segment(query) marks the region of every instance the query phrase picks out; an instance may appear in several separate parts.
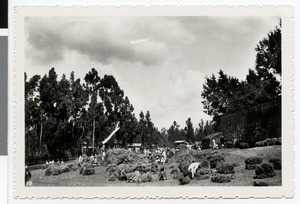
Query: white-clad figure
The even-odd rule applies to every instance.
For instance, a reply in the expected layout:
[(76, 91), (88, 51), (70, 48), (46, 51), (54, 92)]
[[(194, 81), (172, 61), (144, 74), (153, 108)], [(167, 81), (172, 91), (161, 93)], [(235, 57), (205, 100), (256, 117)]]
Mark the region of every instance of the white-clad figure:
[(80, 164), (81, 162), (82, 164), (82, 156), (80, 155), (78, 160)]
[(213, 139), (212, 142), (213, 149), (217, 149), (218, 145), (216, 143), (215, 139)]
[(105, 159), (106, 155), (106, 153), (104, 149), (103, 148), (102, 157), (102, 161)]
[(166, 161), (167, 157), (166, 152), (167, 151), (163, 150), (161, 160), (162, 165), (164, 165)]
[(191, 164), (190, 165), (188, 168), (188, 172), (189, 170), (192, 174), (192, 178), (194, 178), (195, 173), (199, 166), (200, 168), (201, 164), (202, 163), (196, 162), (195, 162)]

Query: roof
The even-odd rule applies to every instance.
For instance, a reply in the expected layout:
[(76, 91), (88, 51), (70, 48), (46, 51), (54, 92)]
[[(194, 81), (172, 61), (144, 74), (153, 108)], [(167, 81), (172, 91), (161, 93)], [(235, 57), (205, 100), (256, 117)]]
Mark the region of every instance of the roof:
[(219, 132), (215, 133), (205, 136), (203, 139), (210, 139), (223, 135), (223, 133), (222, 132)]
[(133, 144), (129, 144), (126, 146), (139, 147), (141, 146), (141, 143), (131, 143)]
[(187, 141), (185, 140), (178, 140), (173, 143), (187, 143)]
[(102, 140), (102, 144), (106, 144), (112, 137), (120, 128), (118, 125), (119, 125), (119, 122), (118, 122), (113, 132), (103, 141)]

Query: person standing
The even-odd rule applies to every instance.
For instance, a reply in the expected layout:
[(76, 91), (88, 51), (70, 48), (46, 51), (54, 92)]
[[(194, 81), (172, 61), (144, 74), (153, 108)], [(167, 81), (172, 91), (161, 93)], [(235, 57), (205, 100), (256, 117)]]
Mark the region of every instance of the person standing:
[(224, 148), (225, 140), (223, 136), (223, 134), (220, 139), (221, 147), (222, 148)]

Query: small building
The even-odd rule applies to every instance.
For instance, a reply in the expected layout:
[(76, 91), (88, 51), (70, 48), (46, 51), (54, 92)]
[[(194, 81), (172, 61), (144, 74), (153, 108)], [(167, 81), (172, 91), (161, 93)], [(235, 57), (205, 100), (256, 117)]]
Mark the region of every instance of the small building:
[(202, 139), (201, 148), (204, 149), (208, 149), (212, 148), (213, 144), (212, 145), (214, 139), (216, 143), (216, 144), (220, 146), (220, 139), (223, 135), (223, 133), (221, 132), (216, 132), (218, 133), (214, 133), (206, 136)]
[(176, 147), (181, 144), (189, 145), (189, 143), (185, 140), (178, 140), (174, 142), (174, 143)]
[(128, 144), (127, 146), (128, 150), (132, 151), (137, 152), (141, 150), (141, 143), (131, 143), (133, 144)]

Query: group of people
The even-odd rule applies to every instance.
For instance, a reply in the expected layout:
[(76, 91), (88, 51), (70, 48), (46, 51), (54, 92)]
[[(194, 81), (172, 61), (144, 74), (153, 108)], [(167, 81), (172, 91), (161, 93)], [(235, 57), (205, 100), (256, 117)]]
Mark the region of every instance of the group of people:
[(144, 149), (143, 151), (144, 155), (148, 158), (151, 156), (155, 156), (155, 162), (158, 164), (160, 164), (164, 166), (165, 162), (166, 164), (167, 158), (167, 149), (159, 147), (151, 151), (148, 149)]

